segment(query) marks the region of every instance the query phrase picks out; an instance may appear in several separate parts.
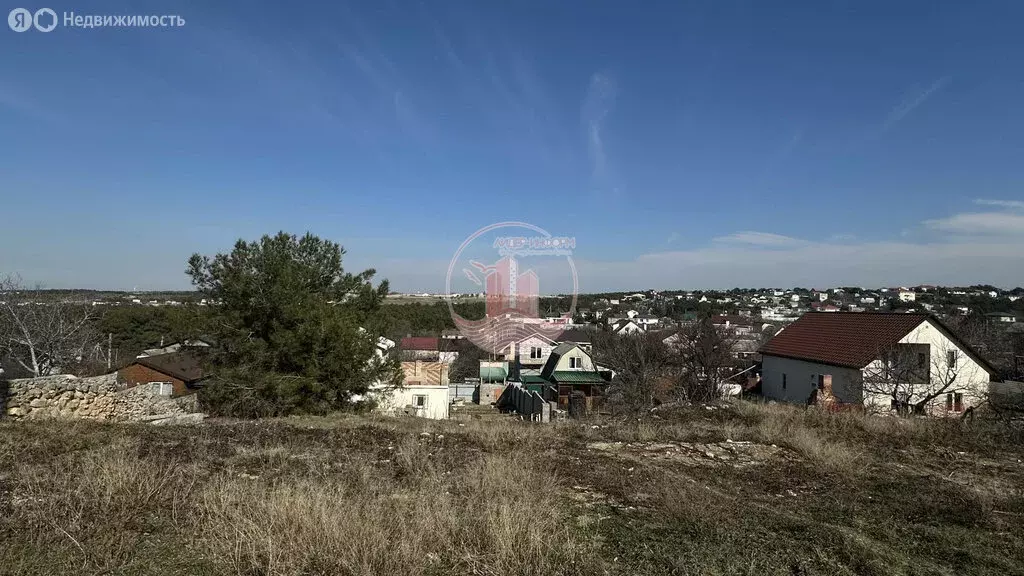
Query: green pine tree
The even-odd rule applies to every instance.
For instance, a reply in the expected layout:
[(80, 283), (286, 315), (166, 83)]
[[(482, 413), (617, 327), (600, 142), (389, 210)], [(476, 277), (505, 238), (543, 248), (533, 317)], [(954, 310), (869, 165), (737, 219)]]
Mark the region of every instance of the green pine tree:
[(377, 342), (383, 328), (376, 313), (388, 291), (387, 280), (373, 286), (374, 269), (355, 274), (345, 272), (341, 264), (345, 251), (337, 244), (306, 233), (302, 238), (282, 232), (253, 242), (238, 241), (231, 252), (209, 257), (195, 254), (189, 259), (187, 272), (201, 295), (214, 302), (208, 327), (215, 344), (207, 361), (214, 376), (203, 389), (201, 398), (211, 413), (249, 417), (279, 415), (300, 412), (320, 413), (346, 406), (355, 394), (365, 394), (372, 384), (400, 385), (402, 379), (400, 366), (395, 358), (378, 359)]

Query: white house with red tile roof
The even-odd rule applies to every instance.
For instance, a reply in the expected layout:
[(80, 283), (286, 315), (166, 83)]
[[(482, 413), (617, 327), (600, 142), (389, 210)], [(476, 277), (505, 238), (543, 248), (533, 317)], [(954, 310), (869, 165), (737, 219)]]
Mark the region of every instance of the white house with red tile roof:
[[(838, 405), (855, 405), (880, 410), (890, 409), (896, 401), (902, 406), (913, 405), (934, 396), (925, 408), (932, 414), (958, 413), (985, 400), (997, 371), (935, 318), (927, 314), (821, 312), (809, 312), (783, 330), (762, 347), (762, 392), (766, 398), (793, 403), (805, 403), (818, 394), (825, 394)], [(905, 358), (899, 365), (905, 367), (911, 362), (917, 365), (901, 373), (894, 368), (894, 361), (882, 361), (887, 356)], [(885, 386), (893, 394), (882, 394), (878, 391)]]

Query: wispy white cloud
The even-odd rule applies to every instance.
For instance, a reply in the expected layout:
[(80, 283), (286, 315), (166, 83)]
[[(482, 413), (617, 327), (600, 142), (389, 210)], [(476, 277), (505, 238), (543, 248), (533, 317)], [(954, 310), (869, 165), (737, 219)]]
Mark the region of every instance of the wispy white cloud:
[(439, 82), (449, 85), (454, 97), (467, 109), (478, 115), (479, 127), (492, 145), (500, 146), (509, 159), (524, 162), (545, 169), (562, 169), (568, 163), (578, 161), (579, 149), (574, 122), (566, 118), (547, 80), (538, 72), (537, 57), (530, 53), (527, 42), (508, 39), (506, 27), (471, 9), (447, 10), (443, 6), (418, 3), (418, 10), (426, 29), (430, 30), (444, 66), (439, 69)]
[[(1019, 248), (1019, 243), (1007, 238), (987, 237), (949, 242), (914, 242), (906, 240), (840, 243), (829, 241), (800, 240), (786, 247), (717, 243), (691, 249), (651, 252), (628, 260), (601, 260), (582, 256), (574, 258), (582, 293), (644, 288), (683, 288), (687, 289), (780, 286), (819, 286), (853, 285), (874, 286), (927, 284), (959, 285), (985, 283), (1008, 287), (1024, 285), (1024, 253)], [(382, 277), (389, 277), (396, 290), (415, 291), (443, 290), (447, 262), (404, 261), (393, 266), (387, 261), (377, 267)], [(565, 263), (555, 259), (547, 259), (531, 265), (538, 275), (546, 293), (567, 292), (572, 286), (562, 281)]]
[(881, 131), (885, 132), (912, 112), (918, 107), (923, 104), (937, 92), (949, 84), (952, 79), (950, 75), (938, 79), (926, 88), (906, 96), (902, 102), (891, 110), (882, 125)]
[(1015, 235), (1024, 234), (1024, 214), (1017, 214), (1005, 212), (987, 212), (983, 213), (969, 213), (957, 214), (947, 218), (927, 220), (923, 224), (930, 229), (944, 232), (968, 235)]
[(351, 130), (355, 124), (365, 122), (367, 116), (358, 114), (359, 104), (341, 87), (345, 84), (325, 68), (309, 46), (274, 42), (241, 30), (222, 30), (199, 26), (190, 30), (193, 40), (190, 49), (196, 66), (219, 71), (219, 86), (203, 86), (186, 94), (184, 98), (200, 103), (210, 101), (205, 92), (215, 88), (221, 92), (219, 102), (232, 102), (232, 113), (248, 113), (282, 120), (290, 124), (297, 122), (307, 126), (318, 126), (341, 133), (343, 129)]
[(346, 60), (354, 66), (365, 78), (377, 93), (381, 100), (390, 97), (393, 103), (394, 120), (399, 128), (408, 136), (423, 140), (433, 137), (435, 130), (433, 125), (425, 115), (420, 113), (419, 108), (413, 100), (414, 89), (391, 59), (373, 45), (358, 47), (348, 44), (341, 44), (339, 47)]
[(976, 199), (975, 204), (1013, 209), (1018, 210), (1024, 210), (1024, 201), (1020, 200), (1005, 200), (983, 199)]
[(678, 232), (671, 232), (666, 241), (666, 244), (671, 244), (678, 240), (680, 236)]
[(807, 241), (785, 248), (719, 245), (680, 251), (647, 254), (628, 262), (609, 262), (578, 260), (581, 289), (587, 291), (627, 289), (639, 286), (657, 287), (722, 288), (737, 286), (778, 286), (883, 285), (929, 283), (956, 284), (987, 282), (1003, 286), (1024, 285), (1024, 255), (1013, 242), (990, 239), (985, 241), (917, 243), (892, 241), (880, 242), (843, 243)]
[(842, 233), (838, 234), (834, 234), (827, 239), (831, 242), (851, 242), (857, 240), (857, 236), (853, 234)]
[(606, 118), (614, 106), (617, 90), (617, 86), (613, 78), (607, 74), (598, 72), (591, 76), (581, 111), (582, 120), (586, 134), (588, 150), (591, 162), (591, 175), (594, 185), (603, 188), (614, 188), (605, 146), (604, 133)]
[(428, 140), (433, 138), (435, 132), (432, 125), (424, 116), (419, 113), (417, 109), (408, 97), (400, 90), (396, 90), (393, 95), (394, 108), (396, 121), (401, 129), (408, 135), (420, 140)]
[(787, 236), (771, 233), (752, 231), (741, 231), (724, 236), (713, 238), (713, 242), (724, 244), (738, 244), (765, 247), (783, 247), (799, 245), (805, 243), (805, 241)]
[[(581, 255), (575, 258), (581, 292), (598, 292), (642, 288), (714, 288), (774, 286), (797, 286), (950, 284), (955, 285), (986, 283), (1009, 287), (1024, 285), (1024, 252), (1020, 248), (1024, 231), (1024, 214), (1009, 213), (958, 214), (942, 219), (927, 220), (914, 230), (907, 230), (894, 240), (862, 240), (850, 234), (837, 235), (823, 240), (805, 239), (767, 232), (741, 231), (713, 238), (705, 245), (687, 249), (665, 250), (643, 254), (631, 259), (599, 260)], [(443, 287), (445, 263), (409, 262), (394, 270), (381, 266), (382, 272), (390, 276), (398, 290), (437, 290)], [(557, 281), (564, 263), (552, 259), (533, 265), (547, 292), (566, 292), (572, 285)], [(942, 239), (925, 239), (928, 235), (913, 234), (915, 230), (943, 232)], [(674, 233), (666, 243), (674, 242)], [(407, 284), (405, 278), (412, 280), (414, 285)]]

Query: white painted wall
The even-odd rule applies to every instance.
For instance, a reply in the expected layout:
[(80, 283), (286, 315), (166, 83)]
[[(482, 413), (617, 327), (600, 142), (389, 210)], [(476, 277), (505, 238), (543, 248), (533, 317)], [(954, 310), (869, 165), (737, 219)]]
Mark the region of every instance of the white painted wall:
[(408, 385), (385, 392), (378, 392), (378, 411), (386, 414), (399, 415), (405, 413), (406, 407), (414, 405), (415, 396), (425, 396), (426, 405), (421, 409), (415, 410), (415, 415), (433, 419), (447, 419), (449, 414), (449, 386), (446, 384), (442, 386), (422, 385)]
[[(880, 372), (875, 366), (878, 361), (874, 361), (862, 370), (836, 367), (807, 361), (764, 355), (762, 369), (762, 393), (767, 398), (785, 402), (804, 403), (809, 397), (816, 384), (818, 374), (832, 374), (832, 393), (838, 401), (846, 403), (862, 403), (867, 407), (885, 411), (890, 409), (891, 398), (870, 394), (863, 396), (863, 380), (868, 374)], [(956, 356), (957, 374), (954, 384), (946, 391), (963, 393), (963, 407), (977, 406), (985, 399), (989, 389), (990, 374), (951, 340), (929, 318), (899, 341), (903, 344), (929, 344), (930, 351), (931, 386), (940, 387), (947, 365), (947, 351), (953, 351)], [(929, 409), (931, 414), (945, 414), (946, 398), (944, 394), (935, 399)], [(919, 385), (916, 389), (924, 393), (927, 385)], [(910, 398), (911, 403), (923, 396), (918, 394)], [(787, 386), (782, 387), (784, 373)]]
[[(812, 392), (816, 388), (819, 374), (832, 375), (832, 394), (838, 402), (860, 404), (862, 400), (861, 395), (861, 371), (857, 369), (844, 368), (800, 360), (767, 355), (763, 355), (762, 366), (762, 393), (766, 398), (785, 402), (806, 403)], [(785, 387), (783, 387), (783, 375), (785, 375)]]
[(632, 321), (630, 321), (620, 327), (616, 332), (616, 334), (630, 334), (634, 333), (643, 332), (643, 329), (639, 325)]
[[(531, 336), (515, 344), (518, 347), (521, 365), (541, 366), (545, 363), (555, 345), (551, 342), (538, 336)], [(531, 358), (531, 348), (540, 348), (540, 358)], [(508, 358), (510, 360), (514, 359), (514, 351), (513, 355)]]
[[(963, 409), (979, 405), (987, 396), (991, 378), (988, 372), (972, 359), (937, 327), (932, 319), (928, 319), (900, 340), (900, 344), (928, 344), (930, 348), (929, 365), (931, 384), (915, 386), (915, 390), (922, 393), (912, 395), (910, 402), (920, 399), (928, 390), (941, 388), (948, 373), (947, 352), (954, 352), (956, 357), (956, 376), (947, 392), (959, 392), (963, 394)], [(865, 398), (866, 404), (884, 410), (890, 408), (891, 399), (887, 397), (871, 397)], [(946, 398), (944, 394), (934, 400), (928, 410), (932, 413), (945, 414)], [(865, 374), (878, 373), (874, 366), (877, 360), (865, 368)]]

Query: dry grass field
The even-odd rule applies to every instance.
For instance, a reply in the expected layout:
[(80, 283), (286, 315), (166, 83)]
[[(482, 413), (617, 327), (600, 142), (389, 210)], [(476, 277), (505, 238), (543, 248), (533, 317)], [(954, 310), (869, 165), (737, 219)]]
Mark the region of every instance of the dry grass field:
[(638, 574), (1024, 574), (1024, 447), (1007, 429), (985, 423), (860, 417), (741, 402), (723, 407), (687, 409), (640, 422), (601, 420), (543, 425), (500, 419), (437, 422), (347, 415), (248, 422), (222, 421), (195, 427), (149, 427), (76, 422), (0, 422), (0, 574), (181, 574), (291, 575), (308, 574), (451, 575)]

